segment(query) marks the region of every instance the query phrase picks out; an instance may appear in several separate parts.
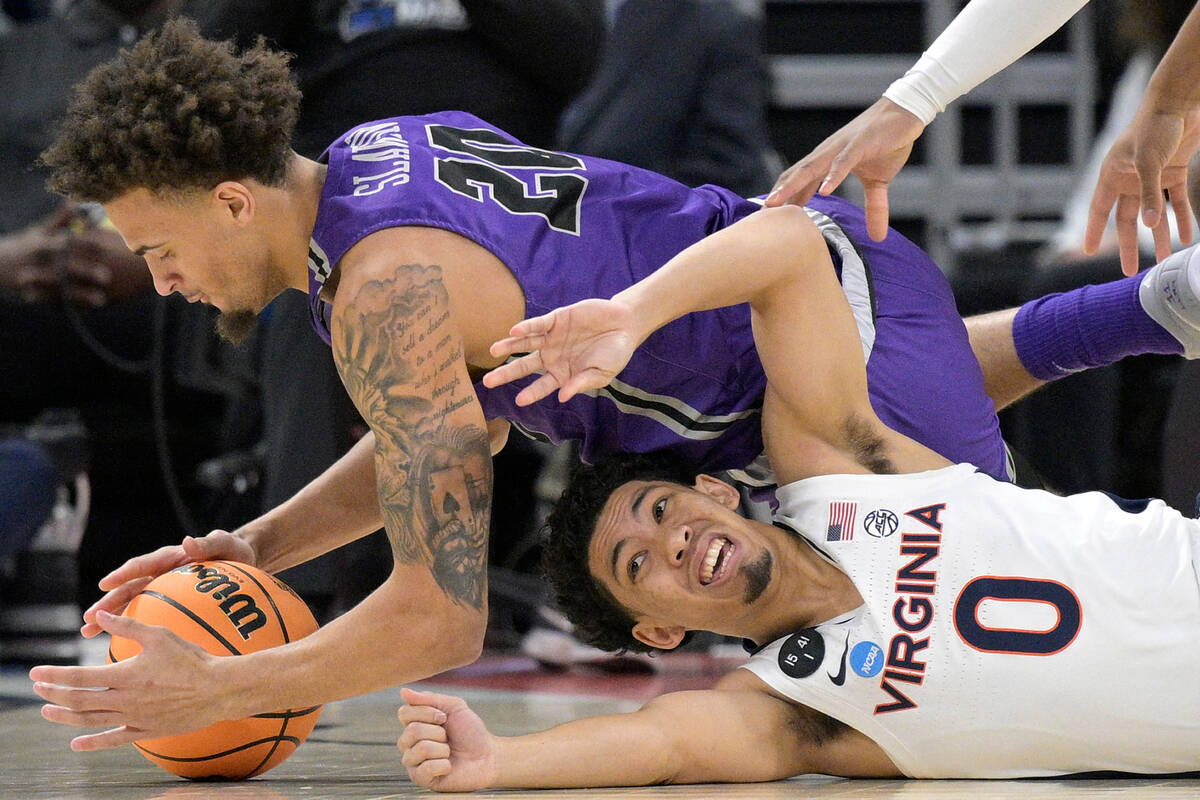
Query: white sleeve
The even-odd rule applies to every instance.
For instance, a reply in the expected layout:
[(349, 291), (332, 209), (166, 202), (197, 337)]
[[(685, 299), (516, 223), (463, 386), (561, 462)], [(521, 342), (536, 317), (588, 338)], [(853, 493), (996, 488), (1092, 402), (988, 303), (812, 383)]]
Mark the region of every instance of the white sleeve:
[(911, 69), (884, 92), (884, 96), (915, 115), (927, 124), (952, 101), (1018, 59), (1058, 29), (1085, 4), (1088, 0), (972, 0), (930, 46)]

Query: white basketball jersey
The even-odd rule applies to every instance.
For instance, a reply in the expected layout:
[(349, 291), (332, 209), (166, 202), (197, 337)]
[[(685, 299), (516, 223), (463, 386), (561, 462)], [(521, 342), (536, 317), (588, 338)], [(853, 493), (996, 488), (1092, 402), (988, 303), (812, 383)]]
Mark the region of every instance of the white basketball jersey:
[(1200, 770), (1200, 587), (1197, 576), (1200, 525), (1155, 499), (1132, 514), (1103, 492), (1061, 497), (996, 481), (966, 464), (917, 474), (825, 476), (802, 480), (779, 489), (777, 523), (800, 534), (850, 576), (865, 601), (856, 611), (777, 640), (757, 653), (745, 666), (782, 694), (841, 721), (871, 738), (911, 777), (1018, 777), (1106, 770), (1154, 773)]

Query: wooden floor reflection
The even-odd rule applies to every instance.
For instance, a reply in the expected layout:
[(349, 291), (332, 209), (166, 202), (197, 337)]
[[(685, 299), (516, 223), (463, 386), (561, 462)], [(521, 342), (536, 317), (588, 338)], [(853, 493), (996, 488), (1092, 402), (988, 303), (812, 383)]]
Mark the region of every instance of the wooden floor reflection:
[[(408, 783), (396, 751), (398, 691), (387, 691), (328, 706), (316, 731), (292, 758), (265, 776), (237, 783), (192, 783), (160, 771), (130, 748), (91, 754), (72, 753), (67, 744), (73, 732), (40, 719), (38, 701), (21, 671), (7, 670), (0, 674), (0, 796), (17, 800), (133, 800), (203, 798), (226, 800), (293, 800), (299, 798), (374, 800), (434, 795)], [(577, 716), (632, 709), (657, 692), (707, 681), (725, 665), (681, 661), (651, 675), (548, 674), (522, 658), (488, 658), (470, 670), (460, 671), (423, 685), (466, 697), (498, 734), (538, 730)], [(942, 798), (994, 799), (1119, 797), (1166, 799), (1200, 797), (1200, 781), (1193, 779), (1136, 778), (1015, 781), (868, 781), (811, 776), (770, 784), (526, 792), (480, 792), (473, 797), (585, 798), (592, 800), (615, 798), (836, 798), (847, 800)]]

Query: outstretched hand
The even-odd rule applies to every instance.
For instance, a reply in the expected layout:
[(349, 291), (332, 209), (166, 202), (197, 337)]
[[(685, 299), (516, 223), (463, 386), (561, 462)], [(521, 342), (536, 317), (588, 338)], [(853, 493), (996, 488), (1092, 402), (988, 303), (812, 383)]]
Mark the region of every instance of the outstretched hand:
[(1156, 261), (1161, 261), (1171, 254), (1171, 240), (1163, 193), (1167, 193), (1175, 212), (1180, 242), (1185, 245), (1192, 243), (1192, 214), (1187, 191), (1187, 166), (1189, 158), (1200, 146), (1200, 109), (1183, 113), (1169, 113), (1140, 108), (1134, 119), (1110, 149), (1101, 166), (1100, 175), (1089, 210), (1089, 218), (1083, 246), (1085, 254), (1094, 254), (1100, 245), (1110, 212), (1116, 206), (1116, 224), (1122, 270), (1127, 276), (1138, 272), (1138, 252), (1137, 229), (1140, 206), (1142, 222), (1153, 231)]
[(559, 402), (565, 402), (578, 393), (605, 387), (626, 365), (642, 339), (629, 306), (614, 300), (589, 299), (557, 309), (545, 315), (524, 320), (511, 328), (509, 337), (494, 343), (489, 350), (494, 357), (507, 358), (519, 353), (525, 354), (490, 371), (483, 378), (484, 385), (493, 388), (536, 373), (542, 376), (522, 389), (515, 398), (518, 406), (527, 406), (544, 398), (557, 390)]
[(96, 624), (105, 632), (133, 640), (142, 647), (138, 654), (124, 661), (101, 666), (36, 666), (29, 672), (36, 693), (48, 702), (42, 708), (42, 716), (49, 721), (77, 727), (108, 728), (102, 732), (75, 737), (70, 744), (75, 751), (91, 751), (115, 747), (135, 741), (157, 738), (202, 728), (229, 717), (216, 698), (218, 688), (223, 682), (210, 670), (215, 662), (223, 661), (163, 627), (147, 625), (128, 617), (112, 615), (102, 611), (95, 615)]
[(398, 709), (398, 718), (405, 727), (396, 744), (411, 780), (422, 787), (445, 792), (473, 791), (491, 786), (496, 776), (496, 741), (482, 721), (461, 698), (405, 688), (401, 693), (406, 704)]
[(226, 559), (256, 566), (255, 554), (250, 546), (242, 539), (224, 531), (214, 531), (203, 537), (185, 537), (181, 544), (162, 547), (150, 553), (132, 558), (100, 580), (99, 588), (107, 592), (83, 613), (84, 624), (81, 628), (81, 634), (88, 639), (102, 632), (103, 628), (97, 621), (97, 613), (103, 611), (116, 615), (121, 614), (132, 599), (136, 596), (155, 578), (171, 570), (192, 562), (214, 559)]
[(831, 194), (850, 173), (856, 175), (863, 184), (867, 229), (872, 239), (880, 241), (886, 237), (888, 222), (888, 185), (907, 161), (914, 143), (926, 127), (919, 118), (882, 96), (878, 101), (825, 140), (806, 156), (783, 172), (766, 201), (767, 206), (777, 206), (785, 203), (804, 204), (817, 192)]

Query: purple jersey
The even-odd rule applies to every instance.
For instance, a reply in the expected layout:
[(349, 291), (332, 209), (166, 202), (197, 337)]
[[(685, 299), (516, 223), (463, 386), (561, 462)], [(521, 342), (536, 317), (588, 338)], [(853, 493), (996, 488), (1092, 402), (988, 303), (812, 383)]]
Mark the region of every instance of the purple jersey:
[[(511, 270), (525, 293), (527, 318), (588, 297), (610, 297), (653, 271), (689, 245), (755, 211), (761, 204), (712, 185), (690, 188), (652, 172), (605, 160), (527, 147), (476, 117), (458, 111), (418, 117), (400, 117), (357, 126), (322, 155), (329, 167), (310, 247), (310, 301), (315, 327), (328, 343), (330, 306), (318, 296), (322, 284), (343, 255), (362, 237), (389, 226), (422, 225), (454, 231), (488, 249)], [(504, 417), (526, 434), (554, 442), (577, 440), (588, 463), (612, 452), (676, 448), (708, 471), (727, 470), (751, 485), (771, 482), (752, 465), (762, 453), (760, 409), (766, 381), (753, 342), (747, 305), (689, 314), (649, 336), (611, 386), (558, 403), (553, 395), (528, 407), (517, 407), (513, 398), (533, 377), (494, 389), (474, 385), (486, 418)], [(955, 460), (973, 463), (994, 475), (1006, 477), (1005, 452), (995, 414), (944, 275), (921, 250), (894, 232), (881, 244), (868, 239), (861, 210), (837, 198), (817, 196), (807, 210), (823, 231), (860, 329), (873, 405), (884, 422)]]

